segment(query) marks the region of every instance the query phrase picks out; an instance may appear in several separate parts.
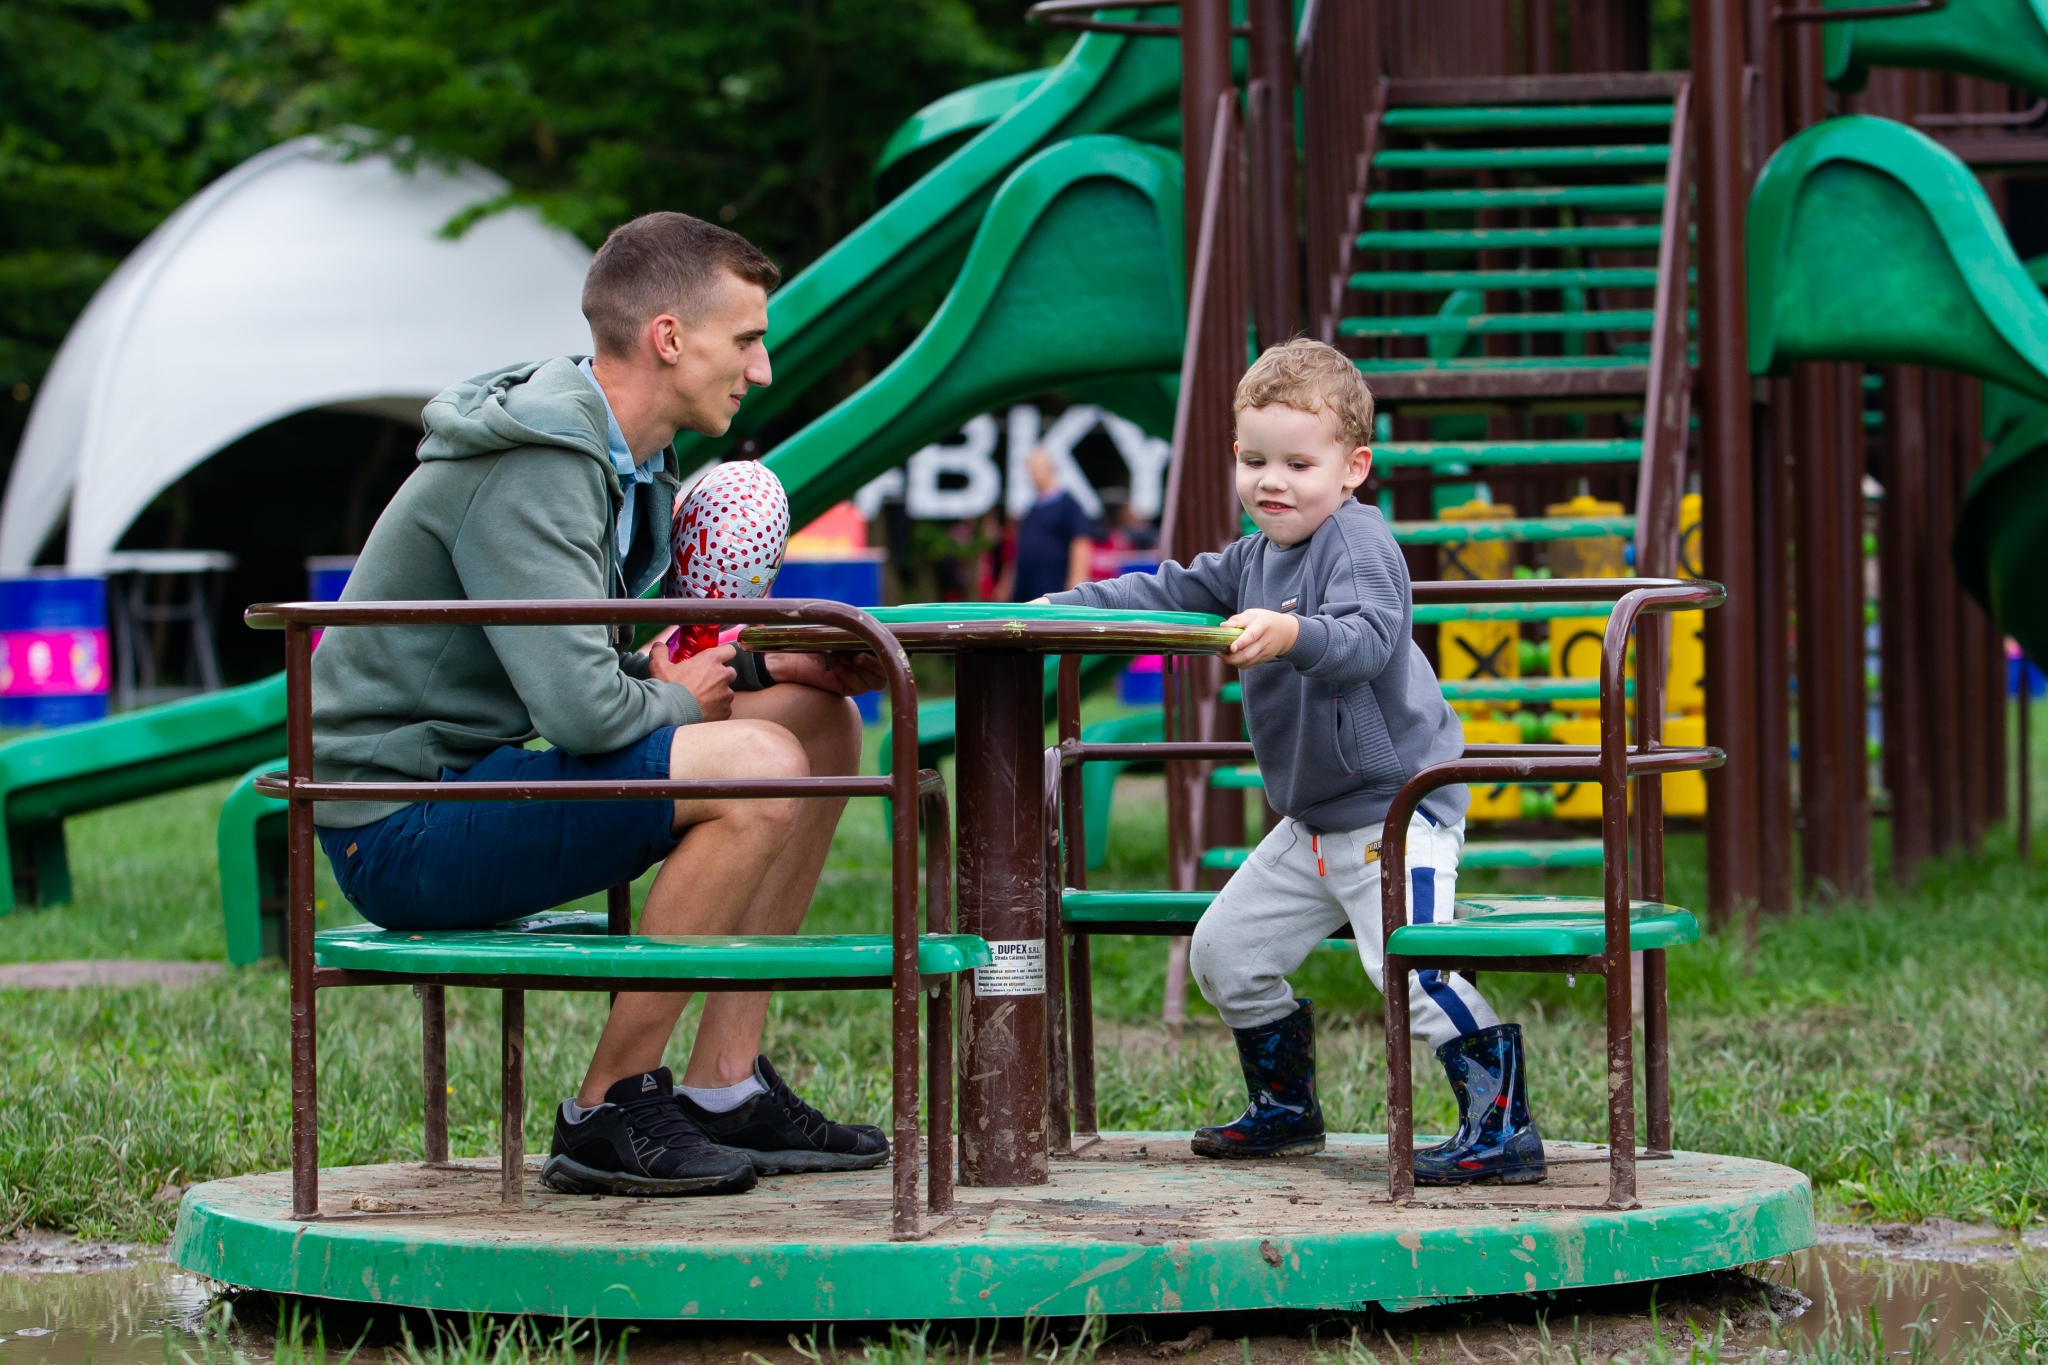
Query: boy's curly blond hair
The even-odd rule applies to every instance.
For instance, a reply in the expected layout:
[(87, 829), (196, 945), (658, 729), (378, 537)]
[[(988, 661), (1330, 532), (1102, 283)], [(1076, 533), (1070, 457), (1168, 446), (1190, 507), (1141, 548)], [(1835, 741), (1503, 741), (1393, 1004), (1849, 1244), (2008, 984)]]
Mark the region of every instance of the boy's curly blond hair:
[(1365, 380), (1351, 360), (1329, 345), (1307, 338), (1297, 338), (1268, 348), (1242, 377), (1235, 394), (1233, 414), (1277, 404), (1313, 414), (1328, 410), (1336, 417), (1339, 435), (1348, 449), (1371, 445), (1374, 423), (1374, 401)]

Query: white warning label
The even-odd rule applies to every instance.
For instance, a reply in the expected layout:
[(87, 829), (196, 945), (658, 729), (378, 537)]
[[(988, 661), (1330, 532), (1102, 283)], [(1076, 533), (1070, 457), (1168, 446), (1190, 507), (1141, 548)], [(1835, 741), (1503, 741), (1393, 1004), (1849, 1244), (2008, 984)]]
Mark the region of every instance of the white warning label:
[(989, 945), (993, 959), (990, 965), (977, 967), (974, 972), (974, 992), (979, 997), (1044, 995), (1045, 991), (1044, 940), (1017, 941), (991, 941)]

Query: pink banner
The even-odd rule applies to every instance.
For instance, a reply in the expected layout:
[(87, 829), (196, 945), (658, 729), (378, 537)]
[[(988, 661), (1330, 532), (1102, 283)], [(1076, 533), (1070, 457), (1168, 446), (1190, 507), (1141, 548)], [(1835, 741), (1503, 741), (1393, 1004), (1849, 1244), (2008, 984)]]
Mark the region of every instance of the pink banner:
[(108, 635), (105, 629), (0, 631), (0, 696), (15, 697), (100, 694), (108, 692)]

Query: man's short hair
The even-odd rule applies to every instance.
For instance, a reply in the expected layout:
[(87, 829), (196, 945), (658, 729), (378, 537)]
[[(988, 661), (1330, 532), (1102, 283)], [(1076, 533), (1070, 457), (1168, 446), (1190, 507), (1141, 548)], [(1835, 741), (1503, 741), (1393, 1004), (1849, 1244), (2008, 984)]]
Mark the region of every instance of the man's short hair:
[(581, 305), (598, 349), (612, 354), (630, 354), (642, 326), (666, 311), (689, 323), (701, 316), (709, 290), (723, 271), (771, 292), (781, 280), (779, 270), (758, 248), (734, 232), (683, 213), (662, 210), (641, 216), (614, 228), (596, 254), (586, 276)]
[(1307, 338), (1297, 338), (1268, 348), (1242, 377), (1235, 394), (1233, 414), (1277, 404), (1308, 413), (1331, 412), (1336, 418), (1339, 436), (1348, 448), (1369, 446), (1373, 438), (1374, 400), (1364, 379), (1351, 359), (1325, 343)]

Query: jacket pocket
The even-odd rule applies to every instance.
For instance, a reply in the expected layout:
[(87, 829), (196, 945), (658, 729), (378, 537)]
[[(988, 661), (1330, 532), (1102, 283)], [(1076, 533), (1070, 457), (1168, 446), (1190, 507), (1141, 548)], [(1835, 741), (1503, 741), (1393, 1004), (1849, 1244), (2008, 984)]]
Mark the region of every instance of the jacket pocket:
[(1355, 776), (1359, 770), (1359, 749), (1354, 709), (1349, 706), (1341, 693), (1331, 697), (1335, 733), (1334, 737), (1335, 751), (1346, 774)]

